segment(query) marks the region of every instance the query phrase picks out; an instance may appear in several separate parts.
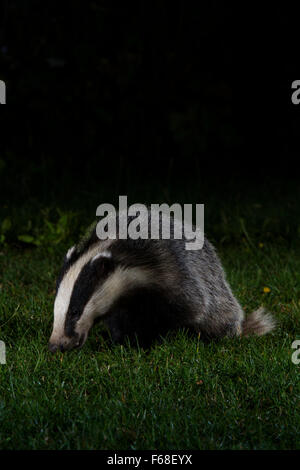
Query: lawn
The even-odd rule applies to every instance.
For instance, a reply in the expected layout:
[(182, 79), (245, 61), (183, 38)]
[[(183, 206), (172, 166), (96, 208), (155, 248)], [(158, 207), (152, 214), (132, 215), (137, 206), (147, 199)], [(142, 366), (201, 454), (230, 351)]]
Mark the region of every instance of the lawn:
[[(256, 195), (246, 201), (240, 200), (220, 206), (215, 198), (207, 203), (206, 232), (216, 245), (234, 292), (247, 314), (262, 304), (275, 315), (277, 327), (273, 333), (259, 338), (226, 339), (204, 345), (198, 337), (192, 338), (182, 331), (168, 337), (148, 351), (128, 346), (112, 346), (104, 336), (101, 324), (96, 326), (83, 349), (65, 354), (50, 355), (46, 346), (51, 332), (55, 281), (64, 251), (77, 238), (94, 214), (64, 208), (52, 210), (33, 206), (32, 200), (17, 209), (2, 210), (2, 244), (0, 250), (0, 339), (6, 343), (7, 364), (0, 365), (0, 449), (294, 449), (299, 448), (300, 400), (299, 367), (292, 362), (292, 343), (300, 332), (300, 273), (299, 221), (294, 217), (297, 199), (287, 197), (280, 207), (268, 206), (268, 200)], [(22, 227), (16, 235), (16, 220)]]

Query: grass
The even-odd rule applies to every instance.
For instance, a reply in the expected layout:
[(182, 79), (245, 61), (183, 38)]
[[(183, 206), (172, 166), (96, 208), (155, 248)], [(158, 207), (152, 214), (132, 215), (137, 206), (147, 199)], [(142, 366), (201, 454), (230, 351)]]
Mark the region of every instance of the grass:
[[(284, 224), (285, 230), (280, 232), (287, 209), (283, 207), (274, 214), (265, 209), (251, 217), (252, 200), (249, 206), (223, 207), (220, 214), (208, 218), (213, 241), (222, 240), (217, 246), (231, 286), (247, 313), (263, 305), (273, 312), (278, 324), (275, 333), (259, 338), (226, 339), (205, 345), (197, 338), (190, 338), (183, 330), (168, 337), (148, 351), (129, 347), (113, 346), (102, 337), (101, 325), (96, 325), (83, 350), (51, 356), (46, 347), (51, 330), (55, 280), (64, 250), (76, 239), (80, 224), (64, 234), (65, 216), (60, 212), (55, 226), (48, 211), (49, 223), (41, 222), (41, 226), (27, 227), (28, 243), (7, 231), (0, 253), (0, 339), (6, 343), (7, 365), (0, 365), (0, 449), (245, 449), (299, 449), (300, 401), (299, 366), (292, 364), (292, 344), (300, 330), (300, 288), (298, 274), (300, 270), (300, 252), (298, 242), (288, 237), (294, 227)], [(16, 212), (18, 220), (26, 220), (33, 211), (30, 205)], [(55, 244), (56, 232), (60, 242)], [(79, 220), (86, 222), (79, 214)]]

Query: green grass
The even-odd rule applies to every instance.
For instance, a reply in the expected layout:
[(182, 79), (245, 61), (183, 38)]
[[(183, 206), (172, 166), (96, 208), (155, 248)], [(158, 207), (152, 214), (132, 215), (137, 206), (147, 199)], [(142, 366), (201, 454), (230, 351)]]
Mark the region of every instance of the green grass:
[[(157, 345), (149, 352), (128, 347), (111, 346), (101, 337), (101, 327), (96, 327), (84, 349), (66, 354), (50, 355), (47, 350), (47, 341), (51, 330), (54, 283), (60, 252), (45, 255), (41, 249), (30, 250), (8, 249), (1, 253), (2, 274), (1, 287), (1, 338), (7, 346), (7, 364), (0, 367), (0, 449), (242, 449), (276, 449), (299, 448), (299, 418), (300, 404), (299, 367), (291, 362), (291, 344), (299, 331), (299, 285), (295, 275), (300, 269), (300, 257), (298, 252), (268, 246), (254, 257), (247, 247), (226, 249), (222, 257), (233, 289), (248, 313), (262, 303), (273, 312), (278, 322), (276, 333), (260, 338), (226, 339), (217, 343), (203, 344), (197, 338), (191, 339), (184, 331), (165, 339), (162, 345)], [(269, 286), (271, 290), (267, 295), (263, 293), (263, 286)], [(264, 268), (266, 258), (272, 265)]]
[[(262, 304), (273, 313), (279, 325), (274, 333), (258, 338), (226, 339), (205, 345), (197, 338), (191, 338), (183, 330), (169, 337), (148, 351), (129, 347), (113, 346), (103, 338), (101, 324), (94, 327), (88, 341), (82, 350), (52, 356), (46, 347), (51, 333), (55, 280), (63, 254), (88, 222), (86, 214), (66, 216), (67, 210), (51, 216), (49, 210), (37, 223), (38, 211), (28, 204), (11, 213), (12, 225), (24, 227), (18, 232), (9, 232), (10, 224), (5, 224), (5, 240), (0, 249), (0, 339), (6, 342), (7, 365), (0, 365), (0, 449), (244, 449), (299, 449), (300, 401), (299, 366), (292, 364), (292, 343), (300, 333), (300, 251), (296, 235), (298, 219), (293, 218), (297, 198), (289, 210), (284, 205), (276, 211), (269, 210), (267, 202), (254, 213), (255, 198), (248, 205), (224, 205), (215, 214), (209, 205), (206, 217), (208, 234), (217, 244), (231, 287), (248, 314)], [(21, 234), (30, 234), (29, 243), (17, 237)], [(29, 226), (22, 224), (30, 216), (33, 221)], [(73, 221), (73, 229), (69, 230), (66, 220)], [(283, 223), (287, 215), (292, 224)], [(270, 293), (264, 293), (264, 287), (269, 287)]]

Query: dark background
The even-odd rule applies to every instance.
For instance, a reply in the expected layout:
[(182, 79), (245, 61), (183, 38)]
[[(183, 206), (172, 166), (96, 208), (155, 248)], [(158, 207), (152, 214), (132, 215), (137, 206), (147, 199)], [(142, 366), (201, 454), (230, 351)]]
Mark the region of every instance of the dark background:
[(0, 20), (0, 78), (7, 83), (7, 105), (1, 107), (0, 146), (0, 194), (3, 204), (22, 204), (29, 200), (58, 203), (80, 199), (83, 204), (109, 202), (106, 198), (128, 193), (142, 202), (152, 202), (149, 198), (175, 202), (177, 197), (184, 202), (205, 202), (208, 195), (214, 194), (222, 200), (244, 193), (271, 192), (270, 197), (285, 196), (288, 187), (290, 200), (297, 191), (298, 177), (300, 107), (291, 103), (291, 84), (298, 76), (297, 32), (298, 28), (297, 13), (287, 6), (273, 6), (264, 12), (261, 6), (253, 4), (239, 6), (221, 2), (145, 1), (134, 2), (98, 1), (55, 1), (47, 2), (6, 0), (1, 3)]

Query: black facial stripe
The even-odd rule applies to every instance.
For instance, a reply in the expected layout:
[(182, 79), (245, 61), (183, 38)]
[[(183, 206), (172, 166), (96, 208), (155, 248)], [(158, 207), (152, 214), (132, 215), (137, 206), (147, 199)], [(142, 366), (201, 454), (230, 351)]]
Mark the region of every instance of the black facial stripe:
[(70, 337), (74, 335), (74, 331), (76, 323), (80, 318), (87, 303), (92, 296), (96, 289), (98, 287), (104, 282), (109, 272), (113, 270), (113, 262), (111, 258), (100, 257), (93, 261), (89, 261), (82, 269), (74, 284), (66, 317), (65, 324), (65, 334)]
[(80, 247), (76, 246), (75, 247), (71, 254), (69, 258), (65, 256), (63, 261), (63, 265), (57, 279), (56, 286), (56, 294), (63, 278), (72, 265), (78, 260), (80, 256), (81, 256), (89, 250), (95, 243), (99, 242), (99, 238), (98, 240), (95, 229), (91, 234), (89, 239), (85, 241), (85, 243), (79, 246)]

